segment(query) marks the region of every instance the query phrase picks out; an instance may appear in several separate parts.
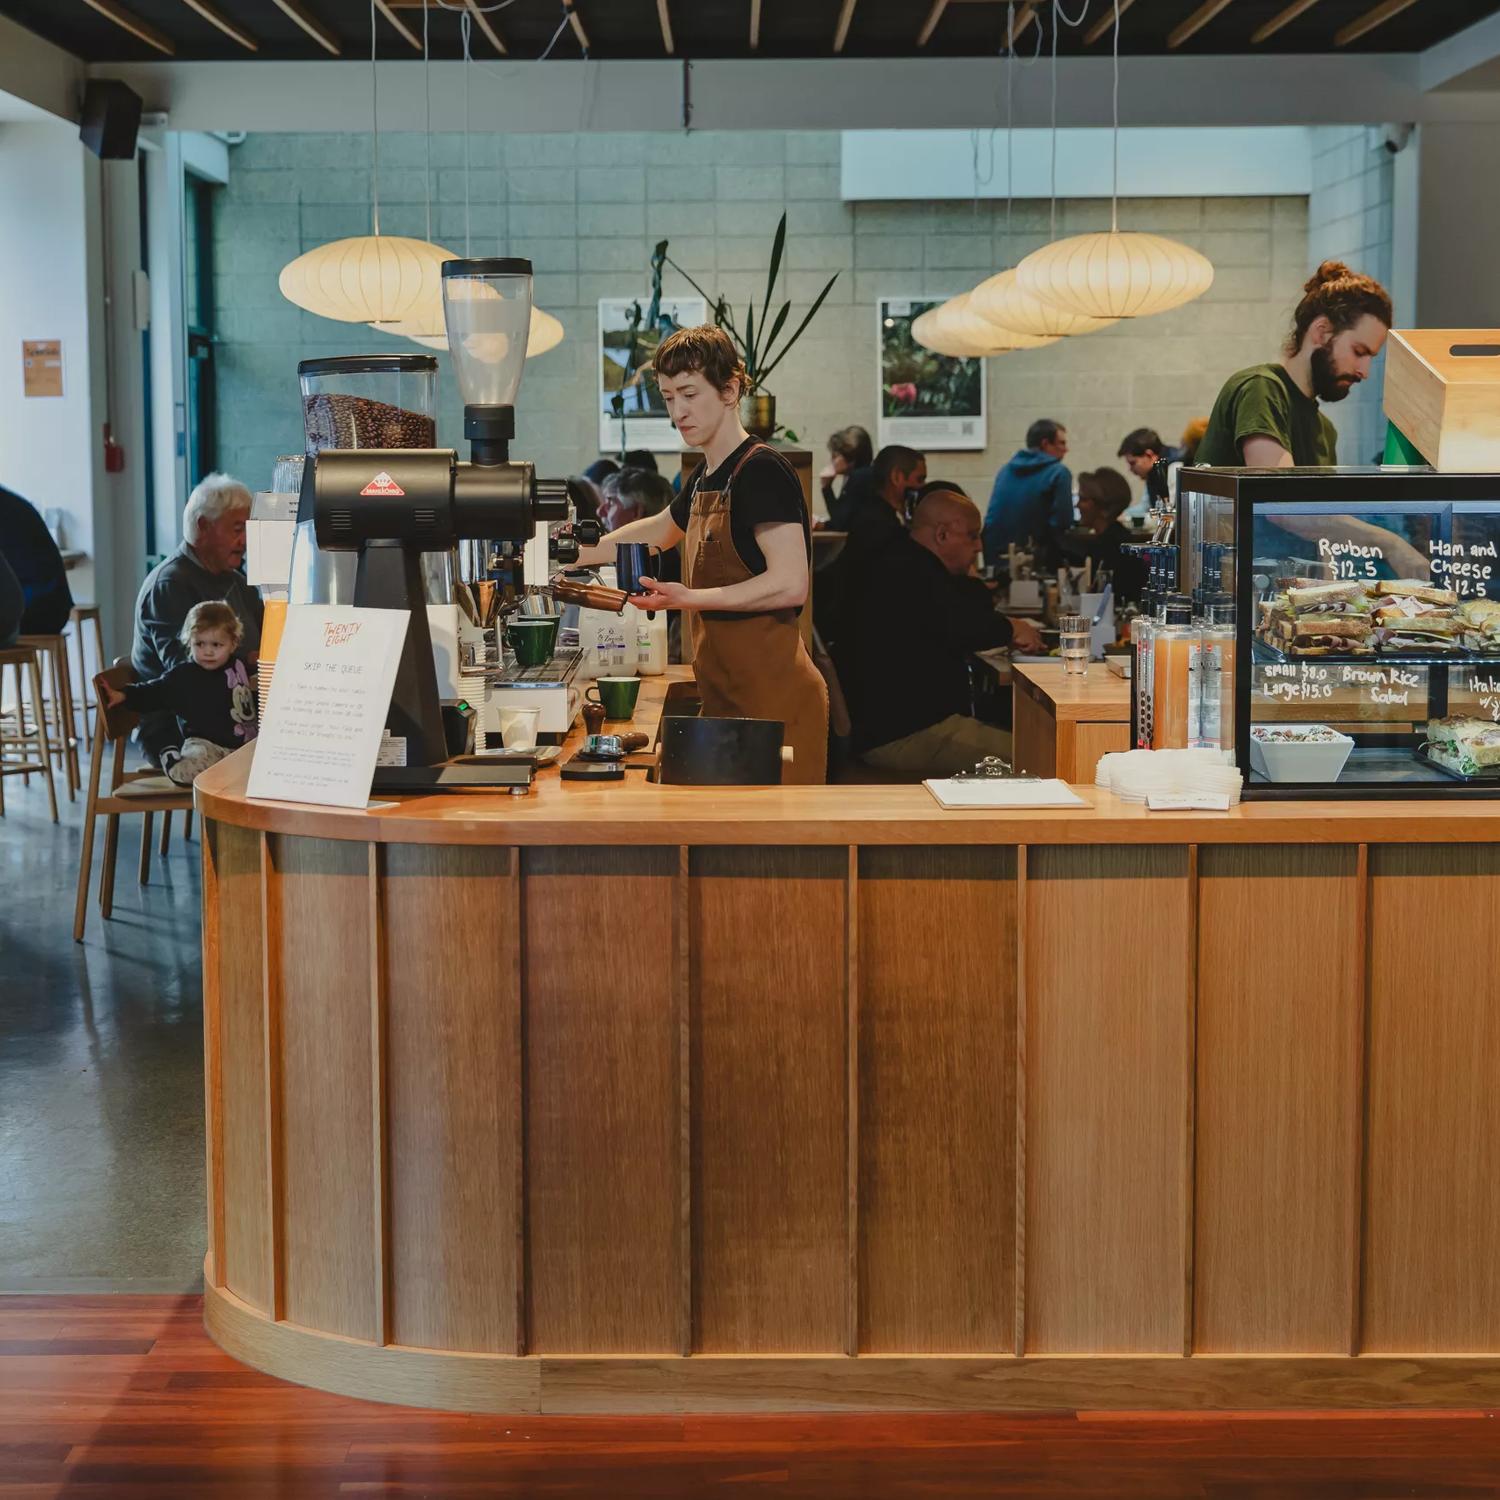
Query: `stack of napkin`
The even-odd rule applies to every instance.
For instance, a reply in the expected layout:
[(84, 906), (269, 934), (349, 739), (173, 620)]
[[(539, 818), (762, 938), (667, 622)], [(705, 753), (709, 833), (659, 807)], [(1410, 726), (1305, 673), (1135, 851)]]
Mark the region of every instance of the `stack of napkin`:
[(1221, 751), (1204, 749), (1154, 750), (1140, 749), (1107, 754), (1099, 760), (1095, 785), (1126, 801), (1145, 802), (1150, 795), (1186, 796), (1201, 793), (1227, 795), (1231, 806), (1240, 800), (1242, 785), (1239, 770)]

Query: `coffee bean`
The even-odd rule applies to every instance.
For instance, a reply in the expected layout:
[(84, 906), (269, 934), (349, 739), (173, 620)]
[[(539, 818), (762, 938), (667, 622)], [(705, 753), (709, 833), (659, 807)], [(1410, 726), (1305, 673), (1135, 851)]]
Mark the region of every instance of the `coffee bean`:
[(414, 449), (435, 447), (435, 421), (429, 416), (368, 398), (334, 393), (322, 393), (303, 397), (307, 451), (315, 453), (328, 449)]

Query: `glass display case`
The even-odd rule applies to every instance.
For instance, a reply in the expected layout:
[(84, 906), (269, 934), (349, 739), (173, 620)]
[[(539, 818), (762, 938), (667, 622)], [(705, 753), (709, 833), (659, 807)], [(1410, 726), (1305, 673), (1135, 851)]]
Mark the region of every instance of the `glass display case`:
[(1199, 600), (1227, 592), (1234, 600), (1233, 678), (1224, 696), (1232, 698), (1235, 757), (1250, 798), (1500, 796), (1500, 475), (1373, 467), (1264, 470), (1184, 469), (1180, 477), (1181, 589)]

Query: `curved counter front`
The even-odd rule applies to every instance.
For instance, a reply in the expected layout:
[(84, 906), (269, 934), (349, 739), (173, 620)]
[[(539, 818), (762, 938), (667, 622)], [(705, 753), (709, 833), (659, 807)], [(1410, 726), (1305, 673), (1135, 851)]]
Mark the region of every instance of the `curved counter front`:
[(1500, 1400), (1500, 1178), (1489, 1167), (1500, 1125), (1500, 808), (1495, 804), (1261, 804), (1227, 813), (1144, 813), (1092, 793), (1081, 811), (943, 813), (921, 787), (586, 788), (545, 776), (526, 799), (433, 798), (351, 813), (248, 801), (245, 751), (202, 776), (209, 1199), (206, 1324), (227, 1351), (277, 1376), (359, 1396), (457, 1409), (540, 1412), (882, 1408), (1491, 1405)]

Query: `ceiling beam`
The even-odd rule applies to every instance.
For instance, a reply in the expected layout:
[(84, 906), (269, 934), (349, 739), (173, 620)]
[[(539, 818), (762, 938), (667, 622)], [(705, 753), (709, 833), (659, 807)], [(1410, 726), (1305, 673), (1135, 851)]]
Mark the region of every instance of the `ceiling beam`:
[(1228, 7), (1232, 0), (1206, 0), (1197, 10), (1170, 33), (1167, 39), (1169, 49), (1177, 48), (1196, 34)]
[(1012, 47), (1036, 17), (1037, 7), (1036, 0), (1026, 0), (1018, 9), (1012, 12), (1012, 28), (1006, 45)]
[(419, 53), (422, 49), (421, 38), (417, 35), (395, 14), (387, 0), (373, 0), (376, 8), (384, 19)]
[(113, 0), (84, 0), (96, 11), (141, 41), (170, 57), (175, 57), (175, 44), (168, 36)]
[(508, 55), (507, 48), (499, 33), (490, 19), (479, 7), (477, 0), (465, 0), (465, 5), (473, 20), (499, 54), (503, 56)]
[(751, 0), (750, 11), (749, 49), (753, 51), (758, 50), (760, 37), (761, 15), (761, 6), (762, 0)]
[(833, 52), (840, 53), (844, 48), (850, 28), (857, 0), (843, 0), (839, 16), (833, 43)]
[(1292, 0), (1292, 3), (1259, 27), (1251, 36), (1252, 44), (1258, 45), (1317, 4), (1320, 0)]
[(1416, 0), (1384, 0), (1361, 17), (1349, 23), (1335, 33), (1334, 42), (1336, 46), (1343, 46), (1360, 38), (1411, 6)]
[(227, 17), (209, 0), (182, 0), (186, 5), (200, 16), (244, 48), (252, 52), (258, 51), (259, 44), (255, 38), (241, 29)]
[(581, 48), (586, 52), (591, 50), (590, 43), (581, 19), (577, 11), (575, 0), (563, 0), (563, 6), (576, 38)]
[[(1085, 35), (1084, 44), (1090, 47), (1113, 27), (1115, 20), (1115, 6), (1106, 0), (1106, 11), (1104, 16), (1091, 27)], [(1118, 11), (1121, 17), (1130, 7), (1134, 0), (1119, 0)]]
[(670, 55), (675, 51), (669, 11), (668, 0), (657, 0), (657, 13), (665, 52)]
[(337, 37), (312, 15), (296, 0), (273, 0), (276, 5), (332, 56), (338, 57), (342, 55), (342, 49)]
[(920, 48), (926, 45), (936, 28), (950, 0), (933, 0), (930, 9), (916, 40), (916, 46)]

